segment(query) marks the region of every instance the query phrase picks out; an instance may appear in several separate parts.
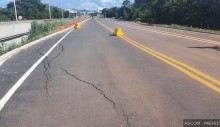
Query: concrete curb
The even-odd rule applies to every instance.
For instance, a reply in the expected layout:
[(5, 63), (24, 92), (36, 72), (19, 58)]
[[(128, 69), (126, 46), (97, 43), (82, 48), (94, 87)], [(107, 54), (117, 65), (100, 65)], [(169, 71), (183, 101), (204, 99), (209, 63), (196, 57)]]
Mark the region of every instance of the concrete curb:
[[(9, 52), (8, 52), (5, 54), (1, 56), (0, 57), (0, 63), (4, 61), (5, 61), (10, 58), (14, 55), (20, 52), (21, 51), (31, 47), (37, 44), (42, 42), (47, 39), (59, 34), (67, 31), (71, 29), (73, 29), (74, 26), (72, 26), (70, 27), (55, 33), (49, 35), (39, 39), (35, 41), (29, 43), (25, 45), (15, 49)], [(81, 24), (88, 20), (89, 19), (86, 19), (82, 21), (79, 23)]]

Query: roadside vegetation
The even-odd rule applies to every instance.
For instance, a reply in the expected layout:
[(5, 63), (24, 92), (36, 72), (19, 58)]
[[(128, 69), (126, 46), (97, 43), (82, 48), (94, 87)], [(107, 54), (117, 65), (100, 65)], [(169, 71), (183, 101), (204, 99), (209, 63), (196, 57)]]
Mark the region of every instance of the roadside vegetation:
[(87, 18), (78, 18), (80, 19), (70, 20), (58, 20), (54, 21), (54, 20), (42, 22), (38, 23), (37, 21), (33, 21), (31, 25), (31, 31), (30, 29), (29, 34), (26, 38), (25, 36), (20, 43), (16, 42), (9, 44), (11, 45), (5, 46), (4, 47), (4, 43), (1, 42), (0, 45), (0, 56), (8, 52), (21, 46), (25, 45), (41, 38), (46, 36), (71, 27), (75, 25), (75, 24), (80, 22), (86, 19)]
[[(135, 0), (133, 4), (128, 0), (124, 0), (124, 1), (121, 7), (105, 8), (102, 12), (104, 16), (110, 18), (115, 17), (116, 19), (133, 21), (137, 21), (144, 22), (150, 24), (165, 24), (169, 25), (174, 28), (181, 29), (183, 28), (189, 30), (193, 30), (190, 28), (198, 28), (197, 31), (202, 32), (208, 32), (205, 30), (201, 30), (204, 29), (210, 29), (207, 31), (213, 30), (220, 30), (220, 0)], [(176, 25), (171, 25), (173, 24), (178, 24)], [(216, 33), (215, 31), (213, 32)]]
[[(23, 20), (31, 20), (44, 19), (48, 19), (49, 17), (49, 12), (48, 14), (49, 6), (50, 5), (41, 3), (41, 0), (16, 0), (16, 4), (18, 16), (22, 16), (23, 18)], [(14, 5), (13, 2), (9, 2), (6, 8), (1, 8), (0, 6), (0, 22), (5, 21), (14, 21), (15, 19), (14, 9)], [(51, 15), (53, 19), (60, 18), (62, 18), (62, 12), (61, 8), (55, 7), (56, 6), (51, 6)], [(70, 17), (69, 16), (69, 12), (64, 10), (64, 18)]]
[(49, 21), (41, 23), (39, 23), (35, 21), (33, 21), (31, 25), (31, 30), (28, 36), (27, 37), (27, 38), (22, 39), (21, 43), (15, 43), (15, 42), (11, 44), (7, 47), (6, 47), (2, 45), (0, 47), (0, 56), (14, 49), (24, 45), (41, 38), (46, 36), (52, 32), (50, 31), (52, 31), (57, 28), (64, 25), (67, 22), (61, 21)]
[(35, 21), (33, 21), (31, 25), (31, 30), (29, 35), (27, 39), (22, 41), (24, 42), (22, 43), (28, 43), (43, 37), (49, 34), (50, 31), (56, 28), (65, 24), (65, 22), (63, 21), (52, 21), (43, 23), (39, 23)]
[(0, 56), (18, 47), (19, 47), (19, 44), (18, 44), (14, 42), (15, 43), (12, 43), (9, 47), (5, 48), (2, 44), (0, 47)]
[(184, 26), (173, 24), (169, 25), (168, 27), (176, 29), (184, 30), (198, 32), (204, 33), (215, 34), (219, 34), (220, 36), (220, 30), (213, 30), (207, 29), (195, 28), (191, 26), (192, 27), (186, 26)]

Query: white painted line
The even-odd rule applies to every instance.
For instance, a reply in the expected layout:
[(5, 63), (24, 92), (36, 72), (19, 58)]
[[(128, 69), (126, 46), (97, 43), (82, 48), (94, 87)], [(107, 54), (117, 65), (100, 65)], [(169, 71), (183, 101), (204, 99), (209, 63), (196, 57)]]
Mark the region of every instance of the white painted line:
[(192, 40), (203, 42), (211, 44), (220, 45), (220, 42), (211, 40), (204, 39), (190, 36), (179, 34), (169, 32), (156, 30), (151, 29), (147, 28), (146, 30), (146, 28), (144, 29), (133, 25), (129, 25), (125, 23), (118, 23), (111, 21), (109, 21), (115, 24), (117, 24), (121, 25), (135, 29), (139, 29), (140, 30), (152, 32), (161, 34), (171, 36), (182, 38)]
[(68, 35), (73, 31), (73, 29), (71, 30), (66, 34), (55, 44), (53, 46), (50, 50), (37, 61), (24, 75), (19, 79), (16, 83), (6, 94), (0, 101), (0, 112), (4, 106), (11, 97), (14, 93), (21, 85), (26, 79), (34, 70), (43, 60), (47, 57), (60, 42)]
[[(47, 39), (57, 35), (64, 32), (68, 31), (74, 27), (72, 26), (71, 26), (67, 28), (58, 32), (52, 34), (45, 37), (39, 39), (35, 41), (29, 43), (25, 45), (15, 49), (1, 56), (0, 57), (0, 61), (2, 61), (6, 59), (8, 59), (14, 55), (18, 53), (24, 49), (28, 48), (42, 42)], [(91, 18), (89, 18), (85, 20), (81, 22), (79, 23), (82, 24), (90, 19)]]
[(211, 35), (208, 37), (217, 38), (218, 38), (219, 40), (220, 36), (218, 35)]
[[(16, 83), (6, 94), (0, 101), (0, 112), (2, 109), (11, 97), (15, 92), (21, 85), (26, 79), (34, 70), (43, 60), (47, 57), (60, 42), (62, 42), (63, 39), (71, 33), (74, 29), (71, 30), (60, 39), (57, 43), (53, 45), (49, 51), (44, 55), (29, 69)], [(82, 24), (89, 20), (89, 19), (83, 21), (79, 24)]]
[(6, 58), (0, 62), (0, 68), (8, 59), (12, 58), (12, 56), (8, 56), (8, 58)]
[(1, 62), (0, 63), (0, 68), (1, 66), (1, 65), (8, 59), (4, 60)]

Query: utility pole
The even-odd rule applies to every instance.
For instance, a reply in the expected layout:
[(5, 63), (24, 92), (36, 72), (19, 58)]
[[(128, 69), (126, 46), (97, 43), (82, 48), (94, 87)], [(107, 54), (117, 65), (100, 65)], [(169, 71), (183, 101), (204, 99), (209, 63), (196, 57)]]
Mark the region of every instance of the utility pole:
[(14, 7), (15, 13), (16, 21), (18, 21), (17, 11), (16, 7), (16, 3), (15, 0), (14, 1)]
[[(104, 1), (104, 7), (106, 10), (106, 3)], [(104, 18), (106, 18), (106, 12), (104, 12)]]
[(50, 1), (48, 0), (49, 13), (49, 18), (51, 19), (52, 18), (51, 15), (51, 10)]
[(62, 20), (64, 18), (63, 9), (63, 0), (61, 0), (61, 4), (62, 16)]

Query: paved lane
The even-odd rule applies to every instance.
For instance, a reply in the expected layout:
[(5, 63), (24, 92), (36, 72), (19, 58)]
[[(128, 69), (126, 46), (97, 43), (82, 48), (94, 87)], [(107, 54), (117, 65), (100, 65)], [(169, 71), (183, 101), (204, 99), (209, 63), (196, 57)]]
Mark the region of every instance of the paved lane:
[(125, 25), (129, 25), (131, 28), (133, 25), (150, 30), (160, 31), (163, 32), (167, 32), (175, 34), (182, 34), (182, 35), (195, 37), (208, 40), (218, 41), (218, 43), (220, 39), (220, 35), (210, 34), (198, 32), (187, 31), (183, 30), (169, 28), (154, 26), (149, 26), (135, 23), (135, 22), (122, 21), (118, 21), (113, 19), (106, 19), (109, 21), (113, 23), (113, 22), (116, 23)]
[(42, 56), (40, 53), (45, 53), (63, 36), (67, 33), (67, 31), (57, 35), (52, 38), (49, 38), (40, 43), (37, 44), (31, 48), (25, 49), (23, 50), (19, 53), (13, 56), (3, 63), (0, 67), (0, 98), (2, 98), (7, 92), (21, 77), (26, 72), (27, 72), (30, 67)]
[[(33, 72), (15, 93), (0, 113), (0, 127), (23, 126), (27, 126), (40, 127), (44, 126), (91, 127), (141, 127), (145, 126), (154, 127), (182, 127), (182, 119), (197, 118), (220, 118), (220, 112), (219, 105), (220, 103), (219, 94), (174, 68), (129, 44), (120, 38), (111, 36), (111, 33), (98, 24), (93, 18), (82, 25), (82, 29), (72, 31)], [(18, 65), (20, 60), (34, 62), (50, 48), (43, 46), (35, 46), (31, 49), (20, 53), (2, 65), (1, 69), (9, 68), (15, 59)], [(63, 36), (52, 38), (51, 44), (45, 42), (41, 44), (49, 44), (51, 46)], [(16, 72), (22, 72), (26, 70), (17, 67), (12, 70)], [(6, 85), (10, 85), (13, 83), (1, 83), (0, 87)], [(32, 55), (37, 57), (25, 57), (25, 53)], [(101, 22), (111, 26), (106, 20)], [(148, 39), (148, 36), (142, 36), (142, 38)], [(16, 82), (17, 78), (11, 80)], [(128, 32), (133, 30), (124, 30)]]
[[(176, 59), (191, 66), (196, 68), (201, 71), (219, 80), (220, 80), (220, 50), (219, 52), (220, 47), (219, 45), (206, 43), (205, 42), (197, 41), (189, 39), (181, 38), (168, 35), (160, 34), (149, 31), (144, 31), (148, 29), (170, 32), (175, 32), (171, 30), (173, 29), (166, 28), (162, 28), (145, 26), (132, 23), (124, 22), (114, 21), (107, 19), (101, 19), (98, 21), (100, 21), (112, 29), (116, 27), (121, 27), (124, 31), (125, 35), (138, 42), (159, 52), (166, 55)], [(209, 34), (203, 34), (195, 33), (198, 35), (190, 35), (191, 37), (202, 38), (209, 36)], [(189, 31), (175, 30), (177, 35), (178, 34), (186, 35), (188, 36), (190, 32)], [(213, 39), (209, 41), (216, 41), (220, 43), (220, 39), (214, 40)], [(133, 27), (127, 27), (127, 25), (131, 26)], [(207, 38), (205, 39), (209, 39), (211, 38)]]

